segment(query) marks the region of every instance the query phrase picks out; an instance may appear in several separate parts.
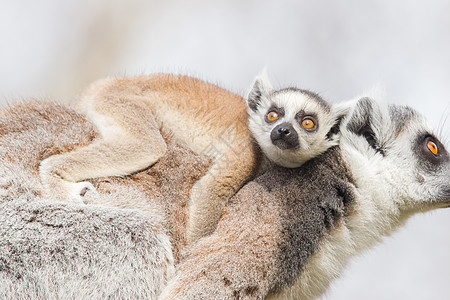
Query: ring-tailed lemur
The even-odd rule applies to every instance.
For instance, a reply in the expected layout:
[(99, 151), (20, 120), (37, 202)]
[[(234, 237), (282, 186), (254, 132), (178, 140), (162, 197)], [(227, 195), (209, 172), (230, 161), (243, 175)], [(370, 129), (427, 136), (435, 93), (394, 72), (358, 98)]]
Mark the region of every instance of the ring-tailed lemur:
[[(40, 176), (47, 197), (63, 201), (69, 200), (82, 203), (85, 192), (95, 190), (91, 183), (82, 180), (99, 177), (128, 175), (151, 166), (165, 154), (167, 148), (161, 132), (170, 135), (175, 142), (199, 154), (204, 154), (214, 158), (214, 163), (207, 174), (192, 187), (190, 198), (187, 231), (187, 241), (192, 242), (214, 230), (226, 201), (260, 169), (261, 157), (259, 149), (252, 141), (248, 126), (246, 107), (244, 99), (217, 86), (191, 77), (162, 74), (129, 78), (111, 78), (98, 81), (86, 89), (72, 106), (96, 125), (101, 135), (90, 144), (74, 151), (53, 156), (43, 160), (40, 166)], [(279, 111), (279, 119), (303, 123), (304, 133), (297, 135), (299, 143), (295, 139), (292, 130), (286, 147), (282, 147), (282, 137), (277, 143), (278, 149), (273, 161), (286, 164), (282, 153), (286, 153), (291, 166), (298, 166), (319, 150), (324, 151), (336, 142), (333, 137), (325, 135), (338, 117), (316, 95), (288, 90), (273, 92), (268, 81), (257, 80), (254, 91), (263, 92), (263, 98), (249, 97), (253, 107), (266, 105), (266, 92), (274, 94), (270, 97), (281, 110), (284, 105), (285, 117)], [(300, 114), (302, 110), (314, 112), (302, 121)], [(295, 119), (290, 114), (290, 104), (297, 114)], [(283, 132), (285, 138), (290, 134)]]
[(346, 112), (343, 106), (332, 106), (315, 93), (310, 91), (291, 87), (275, 90), (271, 85), (264, 71), (256, 80), (247, 100), (249, 119), (249, 128), (254, 138), (267, 158), (278, 165), (290, 168), (295, 168), (300, 166), (308, 160), (322, 153), (332, 146), (338, 143), (337, 135), (330, 129), (336, 125)]
[(214, 233), (202, 239), (191, 248), (186, 258), (179, 266), (176, 274), (163, 293), (160, 299), (312, 299), (322, 294), (332, 280), (338, 276), (351, 257), (370, 247), (404, 223), (407, 218), (416, 213), (450, 206), (450, 155), (418, 113), (407, 107), (381, 105), (369, 98), (363, 98), (349, 105), (351, 110), (340, 124), (340, 145), (332, 148), (298, 168), (292, 169), (274, 167), (244, 186), (229, 202)]

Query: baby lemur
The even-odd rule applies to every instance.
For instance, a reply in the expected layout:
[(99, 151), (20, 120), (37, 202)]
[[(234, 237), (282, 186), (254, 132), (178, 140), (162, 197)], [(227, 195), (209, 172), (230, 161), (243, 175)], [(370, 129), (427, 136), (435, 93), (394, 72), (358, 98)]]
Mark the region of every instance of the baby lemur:
[(192, 187), (190, 197), (187, 230), (187, 241), (191, 242), (211, 233), (215, 228), (223, 208), (227, 201), (242, 185), (256, 174), (262, 164), (260, 150), (253, 142), (248, 126), (264, 152), (271, 161), (286, 167), (297, 167), (310, 158), (321, 153), (336, 142), (335, 137), (327, 134), (340, 116), (334, 111), (317, 95), (307, 91), (290, 88), (275, 91), (265, 77), (257, 78), (248, 98), (249, 122), (243, 98), (217, 86), (188, 76), (157, 74), (128, 78), (109, 78), (98, 81), (89, 86), (73, 104), (74, 109), (85, 116), (98, 128), (99, 136), (89, 145), (70, 152), (52, 156), (42, 161), (39, 169), (45, 196), (62, 201), (72, 201), (83, 203), (83, 198), (87, 192), (95, 192), (95, 188), (85, 180), (99, 177), (128, 175), (151, 166), (165, 154), (167, 147), (162, 134), (171, 136), (174, 141), (198, 154), (210, 156), (214, 161), (208, 173)]
[(315, 93), (306, 90), (290, 87), (277, 90), (273, 89), (265, 73), (263, 73), (256, 80), (252, 89), (249, 94), (248, 99), (249, 128), (254, 138), (268, 159), (281, 166), (289, 168), (295, 168), (300, 166), (308, 160), (322, 153), (332, 146), (337, 144), (337, 134), (332, 129), (346, 113), (347, 108), (343, 106), (332, 106)]

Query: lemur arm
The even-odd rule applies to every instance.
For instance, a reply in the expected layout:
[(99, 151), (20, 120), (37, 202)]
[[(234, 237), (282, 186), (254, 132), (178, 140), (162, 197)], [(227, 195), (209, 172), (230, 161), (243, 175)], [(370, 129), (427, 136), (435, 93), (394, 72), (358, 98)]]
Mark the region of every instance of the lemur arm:
[[(232, 200), (239, 203), (232, 203), (225, 209), (216, 231), (211, 235), (201, 239), (191, 248), (187, 257), (179, 266), (177, 274), (168, 285), (160, 299), (230, 299), (263, 298), (272, 288), (271, 284), (275, 275), (275, 261), (277, 256), (277, 238), (280, 226), (276, 208), (269, 203), (263, 206), (259, 203), (264, 203), (264, 199), (267, 193), (260, 187), (255, 184), (248, 184), (245, 189), (246, 193), (241, 192)], [(259, 199), (253, 202), (252, 199)]]

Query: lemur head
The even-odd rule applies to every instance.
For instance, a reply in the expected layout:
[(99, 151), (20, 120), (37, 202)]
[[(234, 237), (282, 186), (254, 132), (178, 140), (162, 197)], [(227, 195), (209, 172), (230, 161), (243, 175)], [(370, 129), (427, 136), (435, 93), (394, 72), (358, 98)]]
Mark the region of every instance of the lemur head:
[(411, 108), (403, 106), (389, 106), (380, 104), (370, 98), (362, 98), (353, 103), (348, 116), (344, 118), (340, 127), (341, 131), (341, 149), (349, 162), (358, 186), (367, 190), (373, 199), (378, 199), (379, 203), (374, 203), (375, 208), (385, 207), (389, 209), (392, 216), (396, 216), (401, 220), (416, 212), (442, 207), (450, 207), (450, 157), (448, 152), (421, 116)]
[(265, 73), (256, 78), (256, 79), (247, 99), (249, 118), (249, 128), (257, 142), (268, 159), (281, 166), (291, 168), (298, 167), (308, 160), (322, 153), (338, 142), (338, 135), (331, 130), (347, 111), (333, 108), (318, 95), (309, 91), (291, 87), (277, 90), (273, 89)]

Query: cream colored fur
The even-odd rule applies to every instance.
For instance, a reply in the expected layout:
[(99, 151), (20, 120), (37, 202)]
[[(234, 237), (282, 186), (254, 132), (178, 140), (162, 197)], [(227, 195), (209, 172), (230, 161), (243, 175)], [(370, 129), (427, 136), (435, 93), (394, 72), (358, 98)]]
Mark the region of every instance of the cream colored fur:
[(192, 188), (189, 206), (188, 240), (193, 241), (212, 232), (216, 225), (226, 201), (248, 180), (255, 174), (260, 163), (259, 151), (253, 145), (247, 126), (246, 106), (244, 99), (217, 86), (191, 77), (174, 75), (156, 74), (156, 75), (127, 78), (110, 78), (101, 80), (89, 86), (73, 104), (73, 108), (95, 124), (101, 135), (89, 145), (71, 152), (50, 157), (42, 162), (40, 168), (40, 176), (48, 197), (63, 201), (71, 200), (82, 204), (84, 194), (95, 192), (94, 186), (84, 180), (98, 177), (127, 175), (147, 168), (159, 160), (168, 150), (161, 133), (169, 134), (175, 142), (193, 151), (213, 158), (215, 162), (207, 174)]
[[(340, 127), (341, 137), (339, 147), (333, 148), (297, 169), (272, 169), (245, 185), (229, 202), (215, 232), (211, 235), (202, 239), (191, 248), (187, 257), (177, 268), (177, 272), (159, 299), (314, 299), (323, 295), (333, 279), (337, 278), (351, 258), (372, 246), (404, 224), (407, 219), (416, 213), (450, 207), (450, 155), (420, 115), (409, 107), (381, 105), (368, 97), (344, 104), (351, 107), (349, 114), (343, 119)], [(428, 141), (433, 141), (439, 150), (436, 155), (426, 147)]]
[[(58, 203), (42, 195), (42, 187), (38, 174), (38, 167), (41, 160), (49, 156), (88, 145), (96, 134), (94, 127), (81, 116), (68, 108), (60, 105), (33, 101), (0, 110), (0, 299), (156, 299), (174, 272), (176, 248), (168, 229), (169, 212), (160, 197), (149, 197), (143, 188), (143, 184), (118, 184), (110, 183), (109, 192), (100, 192), (90, 199), (103, 206), (70, 203)], [(165, 161), (159, 163), (155, 168), (166, 171), (171, 162), (182, 159), (191, 161), (198, 169), (191, 173), (192, 165), (182, 164), (188, 169), (180, 172), (188, 174), (177, 184), (177, 193), (184, 193), (192, 184), (188, 176), (198, 179), (207, 167), (188, 151), (172, 145)], [(122, 209), (115, 207), (107, 207), (108, 202), (118, 206), (127, 206), (134, 209)], [(149, 175), (146, 181), (147, 185), (156, 179)], [(173, 236), (178, 230), (169, 230)], [(173, 207), (173, 197), (169, 197)], [(177, 238), (182, 244), (184, 239)]]
[[(42, 197), (37, 169), (41, 159), (88, 145), (96, 135), (93, 126), (78, 115), (60, 106), (37, 103), (30, 103), (0, 112), (0, 134), (2, 155), (0, 173), (4, 175), (0, 181), (1, 196), (0, 273), (0, 298), (13, 299), (21, 297), (45, 299), (66, 297), (85, 299), (108, 298), (153, 298), (160, 293), (177, 264), (177, 272), (161, 296), (171, 299), (262, 299), (268, 297), (279, 299), (310, 299), (324, 292), (332, 279), (338, 276), (351, 257), (379, 241), (382, 236), (390, 233), (415, 212), (450, 206), (450, 158), (444, 147), (434, 138), (442, 156), (434, 157), (423, 145), (423, 134), (432, 134), (417, 113), (405, 107), (383, 107), (365, 98), (352, 105), (350, 115), (341, 122), (342, 137), (339, 147), (335, 147), (297, 169), (274, 167), (242, 188), (228, 203), (215, 233), (186, 248), (185, 238), (188, 192), (192, 186), (209, 168), (211, 161), (168, 142), (168, 153), (152, 167), (131, 176), (102, 179), (96, 183), (100, 196), (88, 197), (98, 204), (137, 208), (148, 213), (96, 206), (58, 203)], [(374, 141), (365, 137), (368, 128), (374, 132)], [(318, 246), (312, 248), (307, 245), (315, 240)]]

